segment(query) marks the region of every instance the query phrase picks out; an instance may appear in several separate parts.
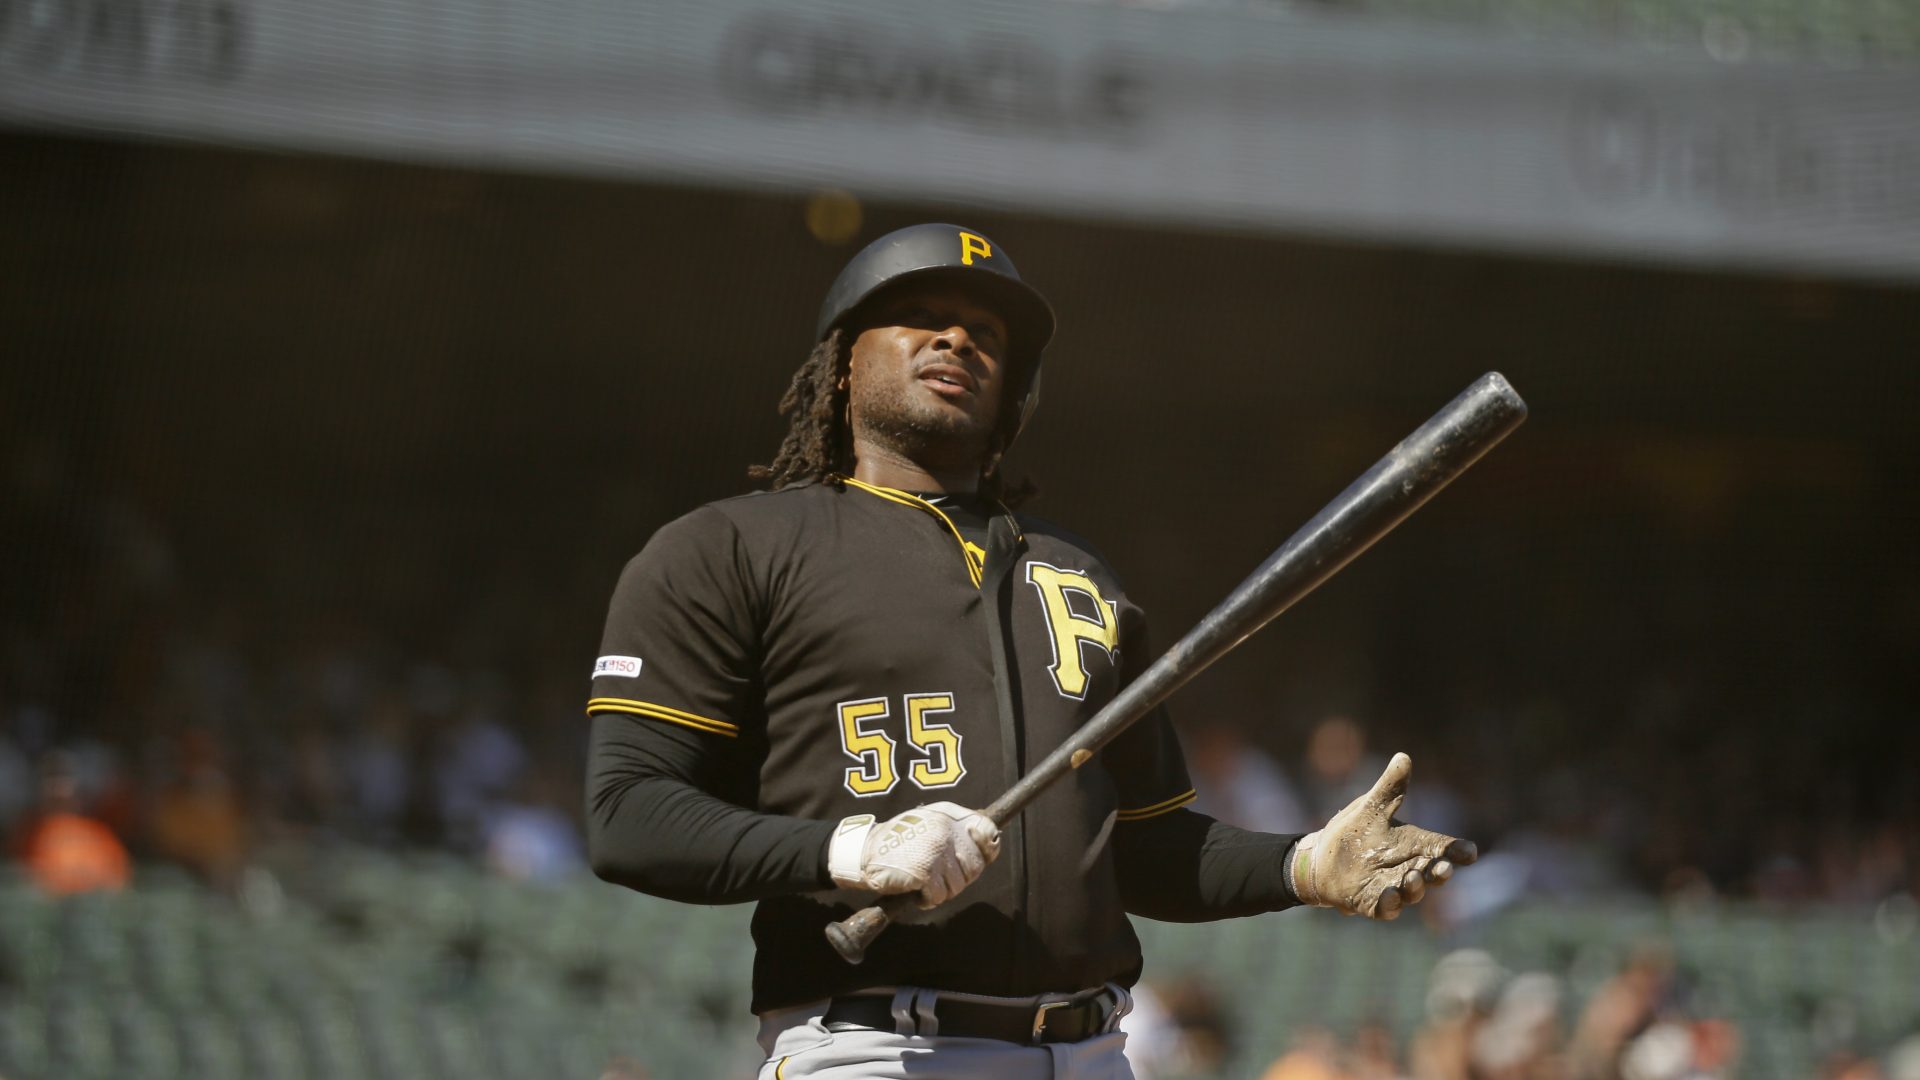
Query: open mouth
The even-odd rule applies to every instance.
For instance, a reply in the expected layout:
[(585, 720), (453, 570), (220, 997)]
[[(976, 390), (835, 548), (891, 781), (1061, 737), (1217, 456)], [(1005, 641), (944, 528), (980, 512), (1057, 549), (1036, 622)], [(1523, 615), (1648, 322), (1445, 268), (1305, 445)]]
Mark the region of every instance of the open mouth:
[(976, 393), (977, 384), (971, 375), (962, 369), (948, 365), (933, 365), (918, 372), (918, 380), (938, 393), (949, 396)]

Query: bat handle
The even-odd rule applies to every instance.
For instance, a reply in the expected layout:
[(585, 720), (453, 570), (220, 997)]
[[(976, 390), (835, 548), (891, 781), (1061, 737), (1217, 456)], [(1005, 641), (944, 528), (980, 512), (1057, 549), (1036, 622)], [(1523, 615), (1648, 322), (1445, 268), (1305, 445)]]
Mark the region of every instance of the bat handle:
[(827, 927), (825, 933), (834, 950), (849, 964), (856, 965), (862, 962), (866, 951), (897, 915), (911, 908), (913, 894), (898, 894), (885, 897), (879, 902)]

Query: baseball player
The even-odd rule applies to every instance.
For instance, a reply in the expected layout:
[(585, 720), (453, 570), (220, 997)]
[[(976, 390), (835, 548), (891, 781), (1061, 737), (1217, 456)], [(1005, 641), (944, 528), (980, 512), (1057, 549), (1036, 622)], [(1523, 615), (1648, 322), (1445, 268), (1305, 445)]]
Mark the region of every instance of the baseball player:
[[(1054, 314), (997, 243), (974, 229), (928, 223), (885, 235), (854, 257), (826, 294), (813, 349), (780, 403), (792, 426), (771, 465), (753, 471), (769, 490), (708, 504), (660, 529), (618, 579), (592, 684), (588, 801), (590, 857), (601, 878), (666, 898), (705, 905), (757, 900), (752, 1003), (768, 1058), (761, 1079), (1130, 1077), (1118, 1025), (1143, 962), (1128, 914), (1185, 922), (1244, 916), (1305, 903), (1389, 919), (1475, 855), (1471, 844), (1394, 821), (1411, 765), (1397, 754), (1372, 790), (1307, 836), (1244, 832), (1186, 809), (1195, 794), (1165, 713), (1151, 714), (1000, 829), (978, 813), (1150, 663), (1144, 617), (1091, 546), (1055, 525), (1010, 511), (999, 462), (1034, 408)], [(857, 967), (834, 954), (822, 930), (883, 894), (914, 893), (921, 910), (884, 933)]]

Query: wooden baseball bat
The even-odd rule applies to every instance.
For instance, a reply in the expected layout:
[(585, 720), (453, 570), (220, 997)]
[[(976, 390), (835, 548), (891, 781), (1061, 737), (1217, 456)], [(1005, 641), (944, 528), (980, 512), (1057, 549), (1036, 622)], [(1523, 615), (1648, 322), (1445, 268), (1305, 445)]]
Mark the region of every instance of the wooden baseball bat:
[[(1192, 630), (1069, 738), (982, 812), (998, 825), (1012, 820), (1046, 787), (1079, 766), (1181, 686), (1343, 568), (1484, 455), (1525, 419), (1527, 406), (1502, 375), (1492, 371), (1477, 380), (1389, 452), (1282, 545)], [(913, 894), (892, 895), (825, 929), (834, 950), (850, 964), (860, 963), (867, 949), (895, 916), (910, 909)]]

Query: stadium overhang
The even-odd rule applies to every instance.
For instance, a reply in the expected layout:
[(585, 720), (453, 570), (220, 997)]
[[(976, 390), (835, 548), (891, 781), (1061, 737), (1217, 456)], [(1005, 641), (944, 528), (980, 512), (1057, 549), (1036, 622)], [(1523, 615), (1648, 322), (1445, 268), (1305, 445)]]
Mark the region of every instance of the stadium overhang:
[(844, 188), (865, 196), (1177, 226), (1333, 234), (1406, 242), (1914, 280), (1920, 269), (1920, 72), (1721, 60), (1576, 42), (1522, 42), (1483, 32), (1311, 12), (940, 0), (846, 0), (790, 8), (746, 0), (627, 2), (202, 0), (163, 5), (48, 1), (0, 6), (0, 126), (85, 132), (773, 191)]

